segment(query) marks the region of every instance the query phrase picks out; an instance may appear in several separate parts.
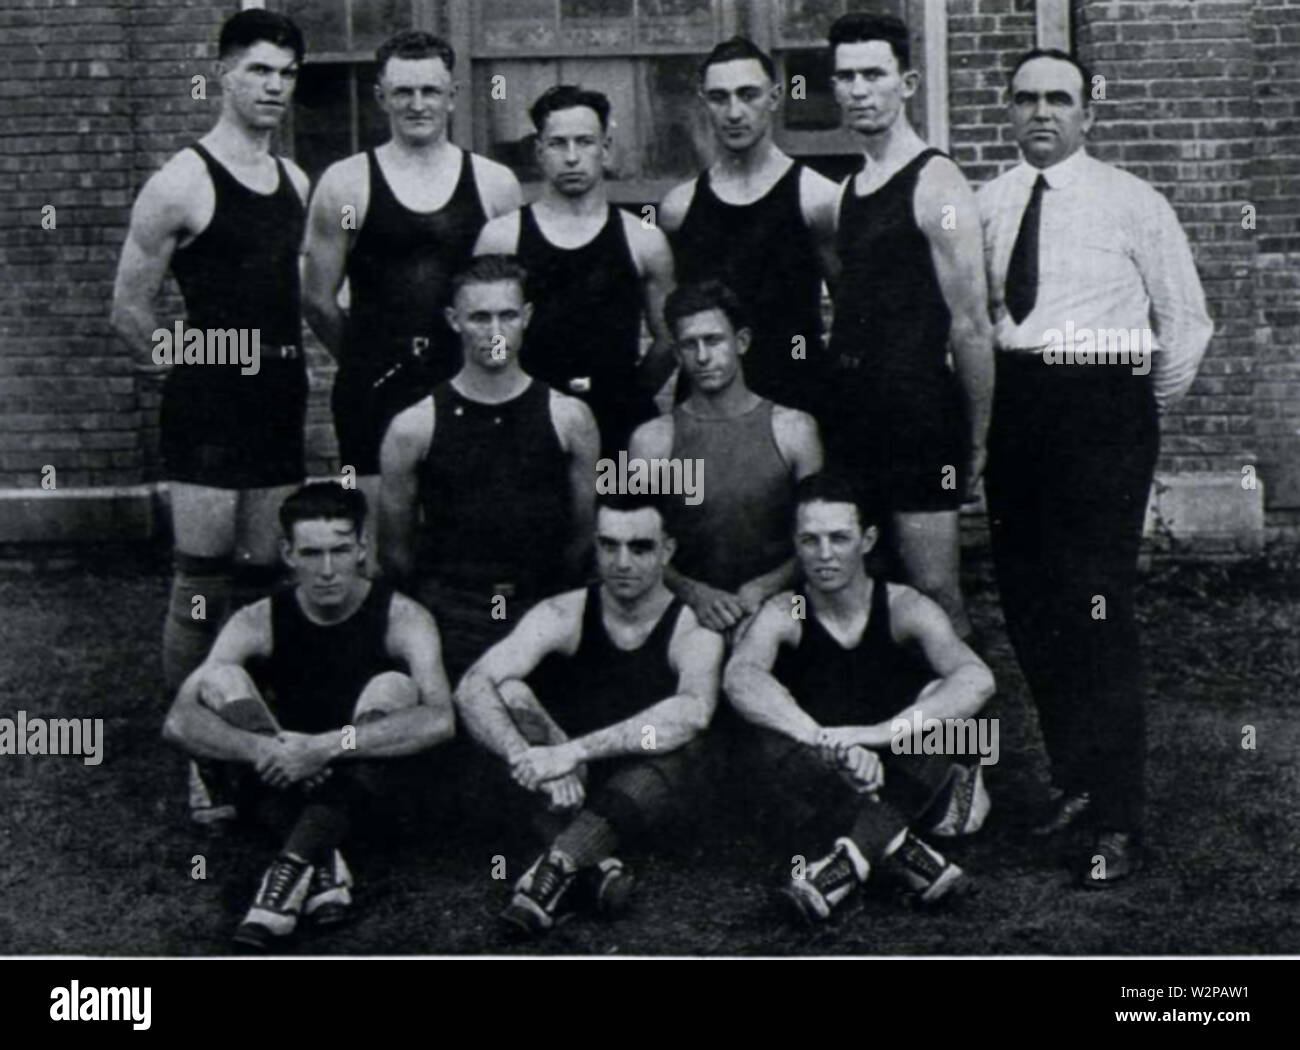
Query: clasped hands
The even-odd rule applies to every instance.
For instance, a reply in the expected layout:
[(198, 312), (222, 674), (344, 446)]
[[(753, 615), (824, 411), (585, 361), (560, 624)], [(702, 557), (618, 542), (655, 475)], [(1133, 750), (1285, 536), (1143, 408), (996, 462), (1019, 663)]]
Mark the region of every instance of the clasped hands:
[(861, 727), (850, 727), (820, 728), (815, 739), (815, 747), (823, 763), (832, 768), (860, 795), (880, 790), (884, 782), (884, 770), (880, 759), (874, 751), (862, 743), (863, 734)]
[(547, 796), (548, 808), (554, 811), (577, 809), (585, 800), (585, 789), (583, 783), (585, 769), (580, 760), (580, 756), (570, 742), (547, 746), (534, 746), (519, 752), (509, 760), (511, 777), (519, 785), (529, 791), (537, 791)]
[(325, 781), (331, 772), (328, 766), (331, 756), (315, 735), (280, 730), (274, 737), (266, 737), (254, 765), (257, 774), (265, 784), (283, 790), (300, 782), (308, 788), (315, 788)]

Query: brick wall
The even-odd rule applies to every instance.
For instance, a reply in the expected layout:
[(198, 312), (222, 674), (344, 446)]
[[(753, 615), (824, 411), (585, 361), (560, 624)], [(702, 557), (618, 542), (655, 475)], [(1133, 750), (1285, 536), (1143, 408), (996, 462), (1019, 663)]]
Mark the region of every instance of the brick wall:
[(1035, 16), (1033, 0), (948, 0), (948, 27), (950, 139), (951, 154), (973, 183), (982, 185), (1018, 161), (1018, 149), (1006, 120), (1004, 89), (1008, 72), (1018, 56), (1035, 45)]
[(1259, 473), (1266, 479), (1269, 505), (1300, 508), (1300, 0), (1261, 0), (1253, 9), (1254, 74), (1253, 119), (1255, 154), (1251, 164), (1251, 202), (1256, 207), (1255, 348), (1255, 403)]
[[(107, 330), (105, 308), (133, 189), (132, 119), (128, 77), (130, 45), (126, 5), (104, 2), (74, 6), (18, 0), (0, 12), (0, 184), (0, 280), (5, 288), (0, 300), (0, 478), (6, 487), (38, 486), (43, 464), (55, 465), (59, 485), (102, 485), (139, 479), (142, 420), (125, 358)], [(42, 207), (54, 205), (55, 230), (41, 229)]]
[[(6, 293), (0, 300), (0, 488), (29, 488), (39, 485), (44, 464), (55, 465), (59, 487), (123, 485), (157, 478), (157, 384), (133, 375), (129, 351), (109, 328), (108, 317), (114, 274), (133, 199), (145, 180), (179, 147), (209, 130), (220, 108), (220, 86), (213, 73), (219, 24), (239, 7), (237, 0), (101, 0), (87, 4), (64, 0), (11, 0), (0, 14), (0, 278)], [(309, 435), (313, 472), (325, 471), (332, 442), (325, 399), (329, 378), (316, 366)], [(155, 313), (163, 327), (182, 315), (180, 299), (170, 280)], [(207, 100), (193, 99), (191, 77), (207, 76)], [(42, 206), (55, 205), (55, 230), (41, 229)]]
[(1253, 55), (1250, 2), (1085, 0), (1074, 4), (1076, 51), (1105, 80), (1106, 100), (1097, 104), (1098, 120), (1091, 137), (1092, 153), (1148, 180), (1171, 201), (1192, 244), (1216, 330), (1209, 352), (1189, 396), (1164, 419), (1161, 469), (1169, 472), (1239, 470), (1256, 456), (1254, 402), (1254, 277), (1256, 235), (1242, 228), (1242, 204), (1251, 198)]

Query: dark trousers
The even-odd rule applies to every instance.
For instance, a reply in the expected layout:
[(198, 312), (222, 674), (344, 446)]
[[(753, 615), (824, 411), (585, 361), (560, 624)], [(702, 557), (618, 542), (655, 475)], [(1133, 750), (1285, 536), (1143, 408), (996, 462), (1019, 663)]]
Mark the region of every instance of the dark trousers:
[(895, 755), (888, 747), (875, 751), (884, 768), (884, 784), (874, 797), (859, 794), (835, 771), (827, 767), (812, 749), (780, 733), (746, 726), (741, 730), (738, 748), (749, 766), (751, 782), (759, 786), (764, 800), (773, 811), (769, 822), (778, 833), (814, 842), (848, 834), (871, 864), (878, 863), (890, 841), (906, 828), (920, 826), (948, 787), (955, 768), (951, 756), (925, 755)]
[(1159, 448), (1159, 424), (1149, 376), (1137, 376), (1125, 365), (1049, 365), (1035, 357), (1016, 358), (1002, 352), (998, 360), (986, 482), (995, 565), (1009, 635), (1036, 705), (1055, 784), (1068, 791), (1091, 791), (1093, 819), (1100, 830), (1139, 830), (1143, 818), (1145, 735), (1141, 666), (1134, 608), (1138, 556), (1144, 515)]

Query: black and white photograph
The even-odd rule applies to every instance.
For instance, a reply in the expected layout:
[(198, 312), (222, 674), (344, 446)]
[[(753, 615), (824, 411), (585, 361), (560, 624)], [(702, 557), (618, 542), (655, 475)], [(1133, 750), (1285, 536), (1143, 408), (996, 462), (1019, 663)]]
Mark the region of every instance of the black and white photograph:
[[(111, 959), (224, 957), (1201, 959), (1300, 954), (1300, 0), (2, 0), (0, 36), (0, 956)], [(1159, 976), (1092, 996), (1106, 1021), (1250, 1024), (1249, 982)], [(148, 1000), (117, 999), (52, 968), (50, 1020), (148, 1023)]]

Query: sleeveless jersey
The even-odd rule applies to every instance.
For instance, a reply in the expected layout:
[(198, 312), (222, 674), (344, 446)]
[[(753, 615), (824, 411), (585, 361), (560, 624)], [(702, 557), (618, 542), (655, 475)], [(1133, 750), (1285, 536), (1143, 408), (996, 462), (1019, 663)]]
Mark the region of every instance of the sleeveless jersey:
[[(605, 225), (589, 243), (575, 249), (557, 248), (546, 239), (535, 221), (532, 205), (522, 209), (517, 254), (528, 273), (526, 294), (535, 309), (522, 347), (521, 364), (525, 371), (560, 390), (600, 404), (628, 400), (635, 394), (635, 377), (640, 347), (641, 313), (641, 284), (619, 210), (610, 205)], [(569, 385), (572, 378), (589, 378), (591, 394)]]
[[(747, 205), (724, 203), (713, 190), (708, 170), (699, 175), (690, 208), (672, 240), (679, 284), (713, 278), (723, 282), (742, 299), (752, 320), (752, 342), (743, 364), (747, 386), (780, 404), (808, 409), (815, 392), (815, 370), (823, 362), (821, 297), (822, 273), (814, 238), (805, 221), (800, 202), (801, 163), (796, 162), (764, 196)], [(806, 360), (797, 360), (791, 356), (794, 336), (804, 337)]]
[(587, 589), (579, 645), (572, 657), (551, 652), (528, 679), (542, 705), (571, 739), (621, 721), (677, 693), (678, 677), (669, 663), (668, 649), (682, 609), (681, 599), (674, 597), (643, 644), (634, 650), (620, 650), (610, 639), (602, 621), (601, 584), (591, 584)]
[(392, 670), (405, 670), (388, 655), (385, 645), (393, 590), (375, 581), (363, 602), (347, 620), (331, 625), (314, 624), (302, 611), (292, 585), (279, 588), (271, 596), (272, 652), (259, 669), (256, 680), (273, 694), (268, 702), (283, 729), (314, 734), (350, 724), (356, 704), (366, 684), (378, 674)]
[(461, 367), (459, 342), (445, 320), (443, 309), (449, 302), (450, 280), (470, 259), (474, 244), (487, 219), (468, 151), (463, 151), (459, 176), (450, 198), (441, 208), (427, 212), (410, 210), (397, 199), (372, 149), (367, 151), (370, 192), (366, 216), (347, 261), (351, 300), (347, 332), (347, 365), (369, 373), (381, 373), (409, 354), (413, 336), (429, 338), (429, 375), (434, 383), (450, 377)]
[(547, 590), (563, 573), (563, 552), (571, 536), (568, 460), (550, 417), (550, 388), (534, 379), (518, 396), (497, 405), (468, 400), (448, 382), (439, 385), (432, 394), (435, 416), (432, 445), (421, 467), (420, 496), (424, 514), (422, 571), (436, 577), (477, 585), (500, 581), (522, 581), (529, 587)]
[[(191, 243), (174, 251), (170, 265), (185, 301), (188, 328), (260, 328), (262, 346), (301, 345), (300, 294), (298, 259), (305, 223), (305, 208), (281, 159), (274, 158), (280, 179), (276, 190), (269, 194), (254, 192), (237, 179), (203, 146), (196, 142), (191, 147), (205, 163), (215, 191), (215, 207), (210, 223)], [(300, 371), (303, 367), (301, 354), (294, 361)], [(245, 376), (238, 381), (243, 383), (257, 377)]]
[(852, 413), (871, 413), (905, 424), (921, 410), (947, 410), (956, 388), (953, 375), (946, 362), (951, 316), (936, 276), (928, 239), (914, 218), (914, 194), (921, 170), (932, 157), (945, 155), (939, 150), (927, 148), (870, 195), (857, 196), (852, 178), (846, 183), (841, 200), (837, 245), (842, 269), (835, 302), (835, 316), (830, 349), (830, 366), (835, 388), (850, 388), (855, 395)]
[(784, 685), (802, 709), (823, 726), (872, 724), (892, 717), (930, 681), (937, 677), (920, 656), (892, 641), (887, 584), (878, 578), (873, 585), (868, 620), (859, 644), (847, 650), (826, 631), (808, 601), (808, 615), (801, 623), (801, 638), (797, 647), (781, 647), (772, 673)]
[(178, 364), (169, 370), (163, 382), (159, 421), (163, 476), (171, 480), (227, 488), (266, 487), (301, 480), (308, 378), (301, 342), (299, 256), (306, 211), (284, 163), (276, 157), (279, 186), (267, 195), (247, 188), (201, 144), (190, 147), (203, 160), (216, 196), (210, 223), (192, 242), (174, 251), (170, 266), (185, 301), (187, 330), (237, 330), (240, 342), (251, 350), (254, 331), (258, 332), (257, 372), (245, 375), (237, 363)]
[(793, 484), (789, 467), (776, 445), (772, 430), (773, 402), (763, 400), (742, 416), (729, 419), (702, 418), (690, 412), (684, 403), (674, 410), (672, 458), (703, 460), (707, 498), (694, 507), (675, 497), (666, 502), (669, 530), (678, 545), (673, 564), (687, 576), (730, 591), (777, 566), (793, 553), (791, 534)]

